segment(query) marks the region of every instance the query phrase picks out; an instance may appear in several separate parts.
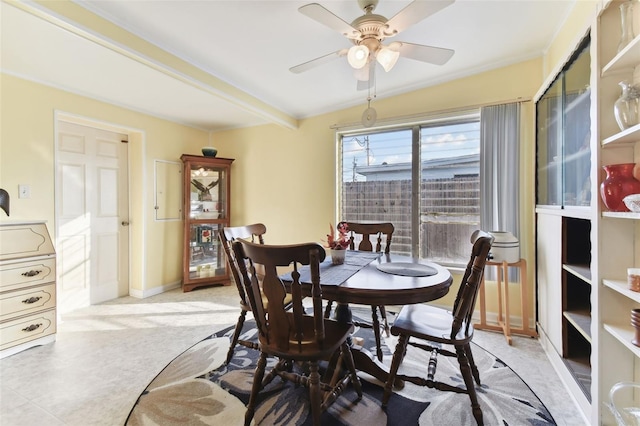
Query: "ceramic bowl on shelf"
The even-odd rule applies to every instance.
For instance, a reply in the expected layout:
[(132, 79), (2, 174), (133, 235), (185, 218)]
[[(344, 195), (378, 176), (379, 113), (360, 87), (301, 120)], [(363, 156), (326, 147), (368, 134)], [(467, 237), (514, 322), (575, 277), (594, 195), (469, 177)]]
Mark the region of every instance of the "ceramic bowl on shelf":
[(636, 213), (640, 213), (640, 194), (632, 194), (627, 196), (622, 200), (628, 209), (632, 212)]
[(203, 147), (202, 150), (202, 154), (206, 157), (216, 157), (217, 153), (217, 149), (213, 147)]

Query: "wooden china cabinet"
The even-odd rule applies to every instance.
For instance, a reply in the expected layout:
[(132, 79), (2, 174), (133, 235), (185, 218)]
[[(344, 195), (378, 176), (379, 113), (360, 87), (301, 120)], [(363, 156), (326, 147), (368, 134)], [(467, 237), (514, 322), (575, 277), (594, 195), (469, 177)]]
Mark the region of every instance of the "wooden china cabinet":
[(222, 227), (229, 225), (230, 209), (230, 170), (233, 159), (200, 156), (183, 154), (181, 158), (183, 163), (184, 197), (183, 205), (184, 219), (183, 272), (183, 291), (188, 292), (198, 287), (216, 284), (230, 285), (230, 280), (226, 262), (225, 255), (218, 238), (218, 234)]

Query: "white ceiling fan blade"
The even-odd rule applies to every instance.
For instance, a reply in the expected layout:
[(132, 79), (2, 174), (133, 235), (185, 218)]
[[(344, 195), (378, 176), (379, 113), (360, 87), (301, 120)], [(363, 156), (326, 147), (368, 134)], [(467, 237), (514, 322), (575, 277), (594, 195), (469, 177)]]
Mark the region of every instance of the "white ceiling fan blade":
[(384, 31), (386, 36), (392, 36), (402, 31), (416, 23), (452, 4), (456, 0), (428, 0), (430, 1), (415, 0), (387, 21), (388, 29)]
[(348, 52), (348, 49), (343, 49), (336, 51), (303, 63), (292, 67), (289, 70), (293, 73), (299, 73), (304, 72), (310, 69), (326, 63), (343, 56), (346, 56)]
[(320, 23), (339, 32), (348, 38), (357, 38), (359, 32), (349, 24), (319, 4), (315, 3), (311, 3), (299, 8), (299, 12)]
[(389, 45), (389, 48), (400, 52), (401, 57), (404, 57), (437, 65), (444, 65), (453, 55), (455, 51), (451, 49), (442, 48), (431, 46), (414, 44), (405, 42), (394, 42)]

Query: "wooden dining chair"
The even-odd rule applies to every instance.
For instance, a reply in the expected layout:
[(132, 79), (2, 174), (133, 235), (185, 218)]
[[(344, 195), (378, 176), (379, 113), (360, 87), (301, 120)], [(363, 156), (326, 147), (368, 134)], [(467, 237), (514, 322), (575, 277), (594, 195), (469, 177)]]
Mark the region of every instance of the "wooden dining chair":
[[(247, 313), (252, 310), (240, 276), (239, 268), (234, 254), (231, 247), (231, 243), (238, 239), (245, 239), (264, 244), (264, 238), (263, 236), (266, 232), (266, 226), (261, 223), (249, 224), (251, 225), (232, 227), (225, 227), (218, 233), (220, 242), (224, 250), (231, 275), (233, 280), (236, 285), (240, 298), (240, 307), (241, 309), (230, 344), (226, 360), (227, 365), (231, 361), (235, 348), (238, 344), (253, 349), (258, 349), (258, 344), (251, 341), (239, 339), (243, 328)], [(290, 295), (287, 299), (286, 307), (290, 309)]]
[[(245, 417), (245, 425), (249, 425), (253, 418), (260, 390), (277, 376), (308, 388), (313, 424), (319, 426), (321, 413), (337, 399), (350, 382), (358, 393), (358, 399), (362, 397), (361, 385), (357, 376), (348, 340), (353, 329), (352, 324), (325, 318), (322, 311), (322, 299), (319, 264), (326, 258), (325, 250), (315, 243), (278, 246), (257, 244), (244, 240), (235, 240), (232, 245), (239, 267), (241, 279), (250, 302), (258, 331), (260, 354)], [(300, 268), (304, 265), (309, 265), (313, 314), (308, 314), (303, 305), (303, 294), (307, 294), (300, 281)], [(286, 288), (280, 277), (278, 268), (292, 267), (291, 281)], [(280, 359), (265, 378), (267, 356), (276, 357)], [(331, 367), (329, 372), (320, 377), (318, 361), (327, 361)], [(261, 293), (260, 284), (256, 276), (256, 268), (259, 264), (263, 267), (264, 275)], [(292, 309), (286, 309), (286, 294), (292, 295)], [(293, 363), (303, 362), (306, 367), (295, 371)], [(267, 298), (268, 306), (263, 303), (262, 294)]]
[[(349, 249), (355, 250), (357, 241), (357, 250), (364, 251), (373, 251), (374, 247), (376, 252), (380, 252), (389, 253), (393, 234), (395, 229), (393, 223), (369, 223), (347, 222), (349, 241)], [(390, 336), (386, 310), (384, 305), (371, 305), (372, 317), (372, 323), (355, 322), (357, 326), (372, 328), (374, 332), (376, 347), (376, 356), (381, 362), (383, 358), (380, 330), (381, 327), (377, 312), (379, 309), (383, 327), (388, 338)], [(325, 316), (329, 316), (332, 304), (329, 300), (325, 312)]]
[[(474, 361), (470, 345), (473, 335), (472, 315), (485, 266), (493, 240), (491, 234), (478, 230), (471, 235), (472, 252), (451, 311), (424, 304), (404, 305), (391, 328), (391, 334), (399, 337), (394, 353), (382, 400), (383, 409), (389, 402), (394, 382), (398, 379), (408, 381), (420, 386), (459, 393), (467, 393), (470, 397), (473, 415), (478, 425), (483, 425), (483, 416), (478, 400), (474, 384), (481, 385), (479, 373)], [(403, 360), (408, 344), (431, 353), (425, 375), (413, 375), (397, 374)], [(462, 376), (465, 384), (464, 388), (435, 380), (438, 356), (457, 357)], [(434, 343), (433, 345), (409, 340), (412, 338)], [(447, 350), (443, 345), (449, 345), (455, 347), (455, 352)]]

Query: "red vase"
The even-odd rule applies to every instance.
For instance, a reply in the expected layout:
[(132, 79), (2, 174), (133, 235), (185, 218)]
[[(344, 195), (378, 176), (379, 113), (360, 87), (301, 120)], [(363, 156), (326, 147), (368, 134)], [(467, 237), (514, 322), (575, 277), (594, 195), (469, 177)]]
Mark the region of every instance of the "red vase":
[(640, 181), (633, 177), (634, 163), (627, 163), (623, 164), (618, 164), (603, 166), (603, 168), (607, 174), (605, 179), (600, 186), (602, 200), (609, 211), (616, 212), (629, 212), (622, 199), (628, 195), (640, 193)]

